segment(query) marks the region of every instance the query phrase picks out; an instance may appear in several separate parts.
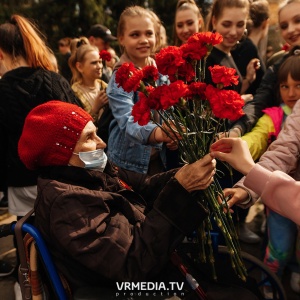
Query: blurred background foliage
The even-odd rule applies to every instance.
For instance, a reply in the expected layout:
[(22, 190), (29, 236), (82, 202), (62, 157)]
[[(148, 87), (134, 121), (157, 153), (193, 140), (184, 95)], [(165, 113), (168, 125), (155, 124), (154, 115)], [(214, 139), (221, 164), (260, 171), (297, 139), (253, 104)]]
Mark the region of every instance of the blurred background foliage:
[[(161, 0), (159, 1), (149, 0), (73, 0), (0, 0), (0, 23), (6, 22), (12, 14), (20, 14), (32, 20), (46, 37), (49, 45), (55, 51), (57, 51), (57, 41), (63, 37), (77, 37), (85, 34), (92, 25), (99, 23), (105, 25), (111, 30), (113, 35), (116, 35), (117, 24), (120, 15), (124, 8), (130, 5), (139, 5), (152, 10), (161, 18), (166, 29), (170, 45), (172, 42), (172, 37), (174, 14), (177, 0)], [(205, 14), (211, 0), (200, 0), (196, 2), (202, 9)]]

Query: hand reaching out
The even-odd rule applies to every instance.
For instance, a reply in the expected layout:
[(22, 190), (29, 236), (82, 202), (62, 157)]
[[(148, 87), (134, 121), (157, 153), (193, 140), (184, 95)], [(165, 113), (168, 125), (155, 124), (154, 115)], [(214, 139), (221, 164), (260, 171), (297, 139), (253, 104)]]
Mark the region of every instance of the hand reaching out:
[(238, 138), (223, 138), (212, 144), (211, 149), (211, 156), (227, 162), (235, 169), (245, 175), (247, 175), (252, 168), (255, 164), (250, 154), (247, 142), (242, 140)]
[(223, 190), (223, 191), (225, 198), (228, 198), (227, 202), (228, 208), (232, 208), (233, 206), (233, 205), (241, 203), (246, 201), (249, 197), (248, 193), (245, 189), (238, 187), (234, 188), (227, 188)]

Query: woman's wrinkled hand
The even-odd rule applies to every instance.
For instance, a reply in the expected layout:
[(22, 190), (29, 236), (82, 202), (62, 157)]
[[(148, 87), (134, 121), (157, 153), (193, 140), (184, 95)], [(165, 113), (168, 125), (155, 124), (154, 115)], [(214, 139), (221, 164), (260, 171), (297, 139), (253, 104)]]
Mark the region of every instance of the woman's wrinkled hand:
[(197, 190), (203, 190), (207, 188), (213, 181), (213, 177), (216, 172), (216, 160), (212, 158), (208, 153), (201, 159), (191, 164), (183, 166), (175, 175), (175, 177), (182, 186), (189, 192)]

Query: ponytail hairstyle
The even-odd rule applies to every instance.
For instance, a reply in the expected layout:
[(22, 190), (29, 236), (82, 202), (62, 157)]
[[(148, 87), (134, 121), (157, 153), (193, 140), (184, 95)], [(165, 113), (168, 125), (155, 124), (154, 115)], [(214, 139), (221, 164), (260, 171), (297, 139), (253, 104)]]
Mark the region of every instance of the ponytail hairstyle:
[(201, 26), (201, 31), (203, 30), (204, 22), (202, 14), (200, 9), (197, 5), (194, 0), (179, 0), (177, 3), (176, 8), (174, 21), (173, 32), (173, 37), (174, 45), (176, 46), (180, 46), (182, 43), (177, 36), (176, 31), (176, 23), (175, 25), (176, 16), (177, 12), (181, 11), (190, 10), (194, 12), (198, 19), (201, 19), (202, 27)]
[(19, 56), (25, 59), (28, 65), (33, 68), (42, 68), (48, 70), (55, 71), (54, 67), (51, 61), (50, 56), (54, 52), (45, 44), (45, 38), (35, 25), (27, 19), (19, 15), (14, 14), (11, 17), (10, 21), (6, 23), (0, 25), (0, 47), (2, 51), (11, 56), (13, 62), (15, 62)]
[(260, 0), (258, 1), (254, 1), (250, 4), (249, 15), (249, 19), (247, 23), (247, 28), (248, 34), (250, 34), (252, 29), (259, 28), (263, 23), (265, 21), (270, 18), (270, 13), (269, 4), (267, 0)]
[(76, 38), (78, 39), (73, 39), (71, 43), (72, 48), (71, 55), (68, 62), (71, 70), (72, 72), (72, 76), (71, 83), (73, 84), (77, 82), (82, 82), (83, 77), (82, 76), (82, 75), (78, 70), (76, 66), (76, 62), (82, 63), (86, 60), (86, 55), (90, 52), (95, 51), (99, 52), (98, 48), (97, 47), (90, 44), (86, 38)]
[(214, 0), (209, 13), (207, 17), (207, 30), (209, 31), (213, 31), (212, 17), (213, 18), (214, 16), (217, 20), (218, 19), (222, 16), (223, 10), (226, 8), (247, 8), (248, 12), (249, 11), (249, 7), (250, 5), (249, 0)]
[[(154, 47), (153, 52), (155, 51), (156, 45), (160, 39), (159, 31), (157, 29), (158, 27), (156, 23), (156, 18), (159, 20), (158, 16), (155, 14), (144, 8), (140, 6), (130, 6), (126, 8), (125, 8), (123, 12), (121, 13), (118, 24), (117, 33), (117, 38), (120, 39), (124, 34), (126, 22), (127, 17), (128, 18), (132, 18), (137, 17), (148, 18), (152, 21), (154, 26), (155, 34), (156, 41)], [(121, 53), (124, 53), (125, 49), (121, 44), (120, 47)]]

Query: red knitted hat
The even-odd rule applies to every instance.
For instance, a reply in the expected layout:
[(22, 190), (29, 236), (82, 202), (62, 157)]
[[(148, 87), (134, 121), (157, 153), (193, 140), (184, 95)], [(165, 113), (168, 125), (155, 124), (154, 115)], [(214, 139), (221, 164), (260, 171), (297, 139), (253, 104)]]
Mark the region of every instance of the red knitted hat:
[(27, 168), (33, 170), (43, 166), (68, 165), (68, 163), (83, 129), (89, 121), (92, 121), (92, 117), (85, 111), (76, 105), (63, 102), (62, 101), (52, 100), (36, 107), (29, 113), (25, 120), (23, 131), (18, 144), (18, 150), (20, 158)]

